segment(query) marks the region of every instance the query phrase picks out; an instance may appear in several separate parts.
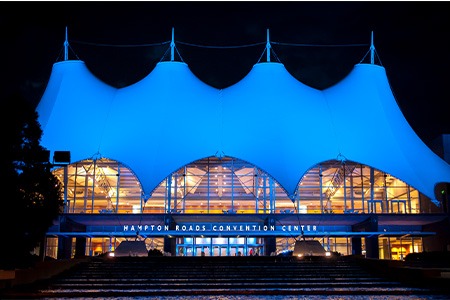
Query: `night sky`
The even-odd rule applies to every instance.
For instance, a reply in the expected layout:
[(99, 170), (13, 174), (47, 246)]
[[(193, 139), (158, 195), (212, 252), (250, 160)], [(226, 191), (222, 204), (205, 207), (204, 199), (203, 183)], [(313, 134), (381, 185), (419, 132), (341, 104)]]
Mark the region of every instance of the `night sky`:
[[(170, 44), (159, 44), (170, 41), (173, 26), (178, 53), (196, 76), (206, 83), (217, 88), (225, 88), (241, 80), (262, 57), (265, 48), (266, 30), (269, 29), (273, 50), (279, 60), (293, 76), (305, 84), (318, 89), (330, 87), (342, 79), (362, 60), (369, 50), (371, 30), (373, 31), (376, 50), (382, 64), (385, 68), (395, 97), (408, 122), (425, 143), (429, 143), (443, 133), (450, 133), (449, 105), (450, 65), (450, 10), (446, 1), (430, 2), (352, 2), (255, 1), (245, 2), (170, 1), (156, 2), (36, 2), (0, 2), (1, 56), (2, 60), (1, 101), (7, 101), (12, 94), (19, 92), (36, 106), (49, 79), (53, 63), (62, 59), (65, 30), (67, 25), (71, 50), (70, 59), (80, 58), (98, 78), (115, 87), (125, 87), (145, 77), (164, 56)], [(351, 116), (347, 116), (350, 126), (359, 126), (351, 123)]]

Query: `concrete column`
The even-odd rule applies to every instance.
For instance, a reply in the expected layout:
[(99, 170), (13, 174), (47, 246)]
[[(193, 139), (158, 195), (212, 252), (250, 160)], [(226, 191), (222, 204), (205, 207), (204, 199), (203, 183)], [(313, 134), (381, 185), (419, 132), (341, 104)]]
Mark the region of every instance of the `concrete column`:
[(352, 237), (351, 240), (352, 251), (352, 255), (361, 255), (362, 253), (362, 242), (360, 237)]
[(370, 232), (378, 232), (378, 219), (377, 215), (370, 215), (366, 220), (357, 224), (352, 226), (352, 232), (369, 232), (368, 236), (365, 238), (366, 258), (379, 258), (378, 241), (378, 234), (370, 235)]
[(72, 238), (68, 237), (60, 237), (62, 236), (58, 237), (58, 248), (57, 259), (70, 259), (71, 257), (72, 242)]
[(366, 237), (365, 239), (366, 253), (366, 257), (369, 258), (373, 258), (378, 259), (379, 257), (379, 253), (378, 236), (373, 236), (371, 237)]
[(76, 238), (75, 247), (75, 258), (81, 258), (86, 256), (85, 252), (86, 250), (86, 238), (84, 237), (78, 237)]
[(172, 256), (175, 256), (176, 254), (176, 238), (172, 237), (170, 238), (166, 236), (164, 238), (164, 247), (163, 251), (166, 253), (171, 253)]
[[(171, 237), (165, 236), (164, 239), (164, 247), (163, 251), (166, 253), (171, 253), (172, 257), (176, 255), (176, 239), (175, 237)], [(171, 215), (169, 214), (168, 213), (165, 217), (165, 225), (168, 225), (170, 230), (174, 230), (176, 225)]]
[(276, 237), (268, 237), (264, 238), (265, 249), (265, 253), (261, 253), (260, 255), (270, 256), (271, 253), (276, 251)]
[[(260, 255), (271, 256), (269, 255), (273, 252), (276, 252), (276, 237), (266, 237), (265, 239), (264, 237), (265, 253), (260, 253)], [(268, 227), (277, 225), (276, 224), (276, 220), (275, 217), (271, 215), (265, 220), (264, 225), (268, 226)]]

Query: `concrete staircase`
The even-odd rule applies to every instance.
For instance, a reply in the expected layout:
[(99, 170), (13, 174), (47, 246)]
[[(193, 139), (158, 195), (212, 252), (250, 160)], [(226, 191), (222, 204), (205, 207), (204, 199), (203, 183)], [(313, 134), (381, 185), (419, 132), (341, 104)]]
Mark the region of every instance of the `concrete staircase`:
[(292, 257), (261, 257), (142, 257), (96, 258), (90, 259), (50, 279), (11, 291), (9, 296), (19, 298), (31, 298), (118, 297), (194, 295), (429, 295), (434, 292), (424, 288), (412, 287), (390, 280), (376, 276), (360, 266), (353, 260), (345, 257), (298, 260)]

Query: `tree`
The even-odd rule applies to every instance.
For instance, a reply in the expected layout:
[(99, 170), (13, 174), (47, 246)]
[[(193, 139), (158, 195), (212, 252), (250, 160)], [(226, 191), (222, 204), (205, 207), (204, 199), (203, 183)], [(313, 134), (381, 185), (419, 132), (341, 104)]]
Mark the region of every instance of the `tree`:
[(0, 182), (2, 194), (0, 205), (0, 236), (2, 240), (0, 248), (0, 269), (28, 267), (32, 262), (31, 251), (43, 241), (46, 232), (60, 213), (63, 206), (61, 182), (51, 173), (51, 166), (48, 160), (48, 150), (40, 145), (42, 130), (38, 121), (37, 111), (19, 95), (13, 95), (9, 101), (1, 102), (1, 111), (5, 114), (0, 122), (3, 134), (2, 143), (2, 156), (0, 162)]

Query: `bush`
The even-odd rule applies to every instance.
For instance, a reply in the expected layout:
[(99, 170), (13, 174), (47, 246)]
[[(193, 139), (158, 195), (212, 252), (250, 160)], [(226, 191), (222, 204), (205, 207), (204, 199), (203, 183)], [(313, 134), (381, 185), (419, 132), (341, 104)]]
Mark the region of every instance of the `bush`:
[(423, 251), (425, 252), (415, 253), (411, 253), (407, 255), (406, 254), (405, 261), (413, 261), (432, 262), (449, 262), (450, 260), (450, 252), (444, 251), (446, 252), (440, 251), (433, 251), (429, 252)]
[(152, 249), (148, 251), (148, 255), (149, 257), (152, 256), (152, 257), (155, 256), (163, 256), (163, 252), (160, 250), (156, 249)]

